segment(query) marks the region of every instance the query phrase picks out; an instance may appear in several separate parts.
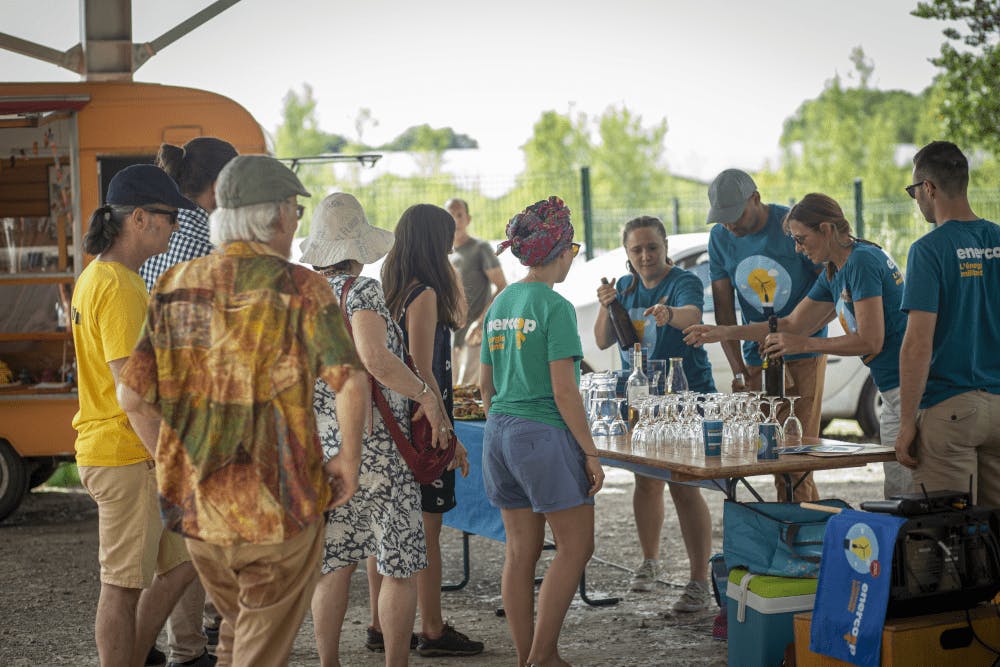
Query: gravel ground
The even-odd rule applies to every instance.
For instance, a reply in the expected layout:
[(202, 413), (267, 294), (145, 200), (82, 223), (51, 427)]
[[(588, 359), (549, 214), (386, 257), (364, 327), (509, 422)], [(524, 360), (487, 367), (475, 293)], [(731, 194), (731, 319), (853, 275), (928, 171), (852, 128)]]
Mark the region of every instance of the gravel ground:
[[(79, 490), (58, 490), (42, 488), (30, 494), (17, 512), (0, 525), (0, 590), (5, 591), (0, 609), (0, 665), (16, 667), (43, 665), (97, 665), (93, 636), (93, 619), (99, 590), (96, 509), (90, 498)], [(669, 606), (687, 581), (687, 565), (675, 515), (668, 500), (662, 547), (665, 571), (655, 591), (641, 594), (628, 593), (629, 570), (641, 559), (631, 515), (632, 474), (609, 468), (605, 486), (597, 499), (596, 554), (587, 571), (587, 597), (622, 596), (618, 605), (592, 608), (576, 597), (567, 616), (560, 642), (561, 655), (571, 664), (616, 667), (647, 665), (724, 665), (727, 645), (711, 639), (714, 609), (694, 614), (672, 614)], [(487, 643), (483, 655), (462, 659), (431, 659), (413, 656), (413, 665), (511, 666), (517, 664), (504, 619), (494, 613), (501, 604), (499, 586), (503, 557), (502, 544), (484, 538), (471, 537), (471, 580), (463, 590), (442, 594), (445, 612), (460, 630)], [(355, 574), (341, 651), (343, 665), (379, 665), (383, 658), (364, 649), (364, 630), (368, 620), (366, 584), (362, 572)], [(855, 506), (862, 500), (881, 497), (882, 474), (879, 465), (817, 474), (822, 497), (840, 497)], [(443, 539), (446, 582), (461, 579), (461, 533), (445, 528)], [(311, 618), (307, 615), (295, 644), (290, 665), (317, 666)], [(722, 493), (703, 491), (713, 515), (713, 550), (722, 551)], [(775, 494), (769, 478), (754, 478), (755, 485), (771, 500)], [(538, 569), (541, 575), (551, 554), (546, 552)]]

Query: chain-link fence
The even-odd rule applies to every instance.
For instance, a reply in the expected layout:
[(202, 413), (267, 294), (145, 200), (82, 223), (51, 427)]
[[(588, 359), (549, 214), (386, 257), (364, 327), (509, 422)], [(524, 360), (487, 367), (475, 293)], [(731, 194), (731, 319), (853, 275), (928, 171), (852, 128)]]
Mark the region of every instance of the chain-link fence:
[[(415, 203), (443, 204), (450, 197), (460, 197), (468, 202), (473, 222), (473, 233), (480, 238), (501, 239), (508, 219), (527, 205), (553, 194), (562, 197), (571, 209), (579, 240), (587, 239), (585, 224), (587, 207), (579, 174), (560, 174), (529, 178), (496, 176), (443, 176), (427, 178), (402, 178), (390, 175), (380, 177), (367, 184), (352, 186), (346, 183), (335, 183), (332, 188), (350, 191), (362, 200), (372, 224), (392, 230), (403, 210)], [(641, 208), (621, 207), (613, 197), (591, 192), (589, 204), (593, 252), (597, 254), (621, 246), (621, 227), (629, 220), (640, 215), (653, 215), (662, 219), (669, 233), (708, 232), (705, 222), (708, 210), (707, 184), (685, 182), (674, 192), (663, 192), (655, 205)], [(883, 247), (904, 269), (910, 244), (932, 228), (921, 215), (916, 205), (900, 187), (899, 197), (880, 199), (859, 198), (855, 184), (849, 182), (840, 191), (827, 193), (840, 203), (856, 232)], [(1000, 190), (975, 189), (968, 193), (973, 210), (986, 219), (1000, 222)], [(788, 191), (762, 192), (764, 202), (791, 205), (805, 193)], [(863, 223), (857, 225), (859, 203)], [(504, 192), (495, 196), (491, 192)]]

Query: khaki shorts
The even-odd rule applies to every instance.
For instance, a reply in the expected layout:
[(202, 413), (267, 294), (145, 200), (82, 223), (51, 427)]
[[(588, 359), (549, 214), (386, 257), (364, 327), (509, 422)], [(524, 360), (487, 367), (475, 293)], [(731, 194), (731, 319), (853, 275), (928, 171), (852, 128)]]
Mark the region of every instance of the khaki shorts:
[(155, 469), (151, 460), (124, 466), (80, 466), (79, 471), (82, 484), (98, 505), (99, 531), (99, 556), (102, 583), (133, 589), (148, 588), (155, 574), (162, 574), (190, 559), (182, 536), (164, 529), (160, 518)]

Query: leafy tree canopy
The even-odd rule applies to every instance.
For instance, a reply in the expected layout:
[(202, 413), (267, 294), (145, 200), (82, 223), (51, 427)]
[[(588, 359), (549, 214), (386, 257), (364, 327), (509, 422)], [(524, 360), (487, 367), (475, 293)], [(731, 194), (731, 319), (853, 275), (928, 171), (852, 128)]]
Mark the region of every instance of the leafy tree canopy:
[(928, 2), (919, 2), (912, 15), (922, 18), (957, 22), (964, 25), (964, 31), (951, 25), (943, 30), (946, 41), (942, 44), (939, 56), (931, 61), (943, 70), (938, 80), (943, 92), (943, 104), (939, 111), (947, 139), (966, 146), (975, 146), (988, 150), (995, 156), (1000, 155), (1000, 97), (997, 93), (1000, 88), (1000, 0), (932, 0)]
[(277, 130), (275, 140), (276, 153), (280, 157), (297, 157), (328, 153), (340, 152), (348, 142), (343, 136), (326, 132), (320, 129), (316, 115), (316, 101), (313, 94), (313, 87), (305, 83), (301, 94), (293, 90), (288, 90), (283, 101), (283, 121)]
[(450, 127), (436, 129), (426, 124), (410, 127), (390, 142), (378, 147), (379, 150), (392, 151), (425, 151), (438, 152), (450, 149), (471, 149), (478, 148), (478, 141), (464, 134), (457, 133)]
[(880, 91), (869, 86), (874, 66), (858, 46), (850, 55), (855, 70), (846, 77), (857, 85), (847, 86), (838, 74), (830, 80), (817, 98), (803, 103), (785, 123), (780, 142), (783, 152), (782, 164), (778, 170), (762, 174), (762, 182), (796, 197), (810, 191), (822, 191), (840, 199), (849, 194), (853, 180), (862, 177), (866, 195), (880, 197), (897, 191), (904, 168), (895, 164), (896, 146), (902, 143), (913, 143), (922, 120), (926, 103), (925, 95), (916, 95), (903, 91)]

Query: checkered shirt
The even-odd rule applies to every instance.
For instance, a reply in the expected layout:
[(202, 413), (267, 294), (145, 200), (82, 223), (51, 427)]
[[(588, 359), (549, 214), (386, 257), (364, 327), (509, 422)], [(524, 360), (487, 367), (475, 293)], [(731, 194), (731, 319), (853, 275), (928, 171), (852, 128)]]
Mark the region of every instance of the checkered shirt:
[(177, 263), (208, 255), (215, 249), (209, 239), (209, 222), (208, 213), (200, 208), (195, 209), (178, 209), (178, 228), (173, 233), (170, 238), (167, 252), (150, 257), (140, 268), (139, 272), (151, 293), (157, 280), (162, 273)]

